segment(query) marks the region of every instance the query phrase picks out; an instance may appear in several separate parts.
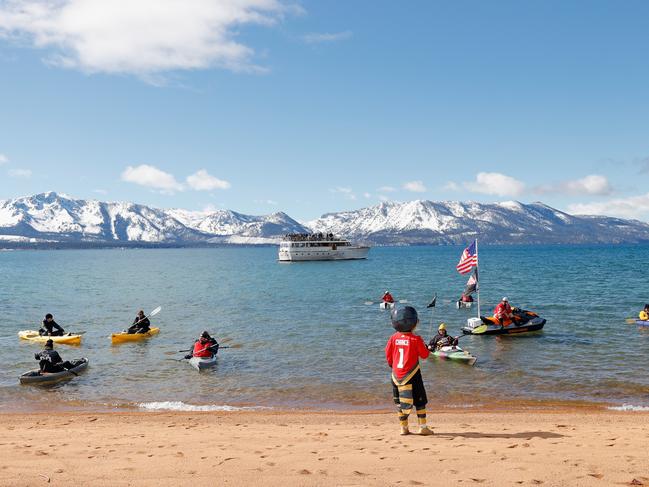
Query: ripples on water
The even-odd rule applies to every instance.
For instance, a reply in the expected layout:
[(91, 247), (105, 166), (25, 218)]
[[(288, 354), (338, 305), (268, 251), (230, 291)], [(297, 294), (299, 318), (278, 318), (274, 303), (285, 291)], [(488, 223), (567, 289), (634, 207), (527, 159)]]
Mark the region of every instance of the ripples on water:
[[(9, 339), (0, 340), (0, 410), (131, 406), (142, 403), (181, 402), (185, 404), (333, 408), (390, 408), (389, 372), (382, 351), (391, 330), (386, 312), (364, 304), (390, 289), (397, 299), (407, 299), (419, 309), (423, 321), (418, 332), (429, 340), (430, 314), (425, 308), (434, 291), (440, 296), (433, 320), (446, 321), (457, 334), (471, 311), (455, 309), (449, 301), (457, 298), (466, 280), (454, 270), (462, 248), (455, 247), (374, 248), (366, 261), (281, 264), (276, 261), (276, 248), (258, 248), (44, 251), (0, 252), (0, 335)], [(649, 300), (642, 271), (649, 259), (649, 247), (480, 247), (483, 315), (505, 294), (513, 304), (535, 310), (549, 321), (543, 332), (521, 337), (463, 337), (462, 344), (479, 358), (476, 366), (430, 361), (422, 367), (431, 401), (454, 405), (486, 404), (502, 400), (592, 401), (649, 406), (648, 333), (623, 322)], [(37, 345), (17, 341), (17, 330), (36, 327), (48, 311), (68, 330), (86, 330), (81, 347), (57, 347), (65, 358), (89, 356), (91, 365), (85, 374), (68, 383), (47, 389), (18, 386), (19, 374), (37, 365), (33, 358)], [(242, 344), (242, 349), (222, 350), (217, 368), (200, 374), (178, 359), (203, 329)], [(163, 332), (146, 342), (111, 346), (108, 335), (127, 327), (140, 307), (148, 311), (159, 305), (164, 309), (153, 321)]]

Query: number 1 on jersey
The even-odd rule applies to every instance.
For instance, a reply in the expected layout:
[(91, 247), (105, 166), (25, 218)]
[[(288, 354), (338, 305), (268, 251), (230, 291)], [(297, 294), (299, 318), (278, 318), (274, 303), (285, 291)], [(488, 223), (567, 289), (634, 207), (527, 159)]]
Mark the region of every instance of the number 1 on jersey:
[(404, 349), (402, 348), (398, 348), (399, 355), (399, 359), (397, 364), (397, 368), (402, 369), (404, 366)]

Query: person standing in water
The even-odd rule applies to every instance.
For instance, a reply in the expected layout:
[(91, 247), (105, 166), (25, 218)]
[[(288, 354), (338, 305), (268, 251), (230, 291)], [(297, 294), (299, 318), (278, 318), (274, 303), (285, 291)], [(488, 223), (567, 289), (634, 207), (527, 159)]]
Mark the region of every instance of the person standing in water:
[(145, 315), (143, 310), (140, 310), (137, 315), (132, 325), (127, 330), (129, 334), (146, 333), (150, 330), (150, 321)]
[(394, 401), (398, 408), (398, 415), (401, 427), (400, 434), (405, 435), (409, 434), (408, 419), (413, 406), (416, 408), (420, 435), (430, 435), (434, 433), (427, 427), (426, 411), (427, 397), (420, 369), (419, 358), (427, 358), (430, 352), (421, 337), (413, 333), (419, 321), (417, 311), (411, 305), (391, 311), (392, 326), (397, 330), (388, 340), (385, 350), (386, 360), (392, 371), (391, 377)]
[(39, 335), (44, 336), (64, 336), (64, 329), (54, 321), (52, 314), (48, 313), (42, 323), (42, 327), (39, 331)]

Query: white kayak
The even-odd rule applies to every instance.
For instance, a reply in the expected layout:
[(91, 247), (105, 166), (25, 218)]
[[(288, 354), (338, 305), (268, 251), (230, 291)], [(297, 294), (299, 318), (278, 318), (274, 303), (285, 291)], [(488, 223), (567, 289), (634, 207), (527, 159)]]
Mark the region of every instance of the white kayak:
[(444, 360), (449, 360), (461, 362), (470, 365), (474, 365), (477, 359), (475, 356), (471, 355), (468, 351), (464, 350), (458, 346), (445, 346), (440, 349), (436, 351), (431, 353), (430, 355), (438, 358)]
[(395, 304), (394, 302), (390, 303), (386, 302), (381, 302), (379, 305), (380, 309), (390, 309), (394, 308)]
[(38, 370), (33, 370), (25, 373), (20, 376), (20, 384), (49, 384), (71, 379), (75, 377), (88, 366), (88, 358), (80, 358), (69, 362), (73, 365), (73, 367), (64, 371), (51, 373), (42, 373)]
[(189, 364), (197, 370), (201, 370), (215, 365), (217, 361), (217, 356), (216, 354), (211, 357), (193, 357), (188, 360)]

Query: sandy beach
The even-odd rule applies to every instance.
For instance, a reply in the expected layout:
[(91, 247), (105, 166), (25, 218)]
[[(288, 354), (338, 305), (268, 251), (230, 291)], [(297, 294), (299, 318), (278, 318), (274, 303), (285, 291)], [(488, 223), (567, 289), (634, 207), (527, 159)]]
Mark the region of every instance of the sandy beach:
[(392, 413), (247, 412), (207, 413), (57, 413), (55, 418), (44, 414), (0, 414), (0, 486), (43, 485), (71, 485), (116, 486), (241, 485), (296, 486), (473, 485), (490, 486), (519, 485), (580, 486), (649, 485), (649, 413), (559, 410), (550, 412), (531, 411), (508, 414), (497, 412), (441, 412), (429, 417), (435, 436), (398, 436), (398, 423)]

